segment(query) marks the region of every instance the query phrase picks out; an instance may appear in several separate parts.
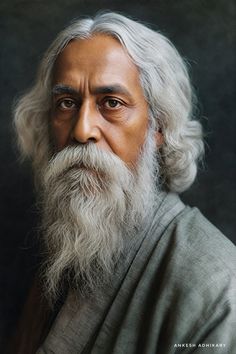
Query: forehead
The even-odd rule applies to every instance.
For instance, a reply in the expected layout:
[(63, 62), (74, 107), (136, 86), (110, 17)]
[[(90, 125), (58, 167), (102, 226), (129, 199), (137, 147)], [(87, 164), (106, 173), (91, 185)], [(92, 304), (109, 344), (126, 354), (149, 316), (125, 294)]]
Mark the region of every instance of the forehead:
[(94, 84), (105, 84), (114, 83), (126, 85), (133, 85), (141, 89), (139, 81), (139, 72), (136, 66), (132, 61), (127, 52), (118, 40), (110, 36), (101, 34), (96, 34), (90, 38), (77, 40), (76, 38), (70, 42), (59, 55), (54, 65), (53, 80), (55, 82), (63, 82), (67, 81), (68, 84), (80, 79), (82, 80), (85, 78), (94, 81)]

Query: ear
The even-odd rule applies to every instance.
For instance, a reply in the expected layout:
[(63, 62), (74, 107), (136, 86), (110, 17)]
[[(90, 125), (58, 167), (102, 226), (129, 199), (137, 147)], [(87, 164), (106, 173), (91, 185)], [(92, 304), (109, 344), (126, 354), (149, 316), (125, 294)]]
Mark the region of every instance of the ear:
[(162, 132), (162, 131), (159, 127), (158, 131), (155, 132), (155, 136), (157, 148), (159, 148), (163, 145), (164, 139)]

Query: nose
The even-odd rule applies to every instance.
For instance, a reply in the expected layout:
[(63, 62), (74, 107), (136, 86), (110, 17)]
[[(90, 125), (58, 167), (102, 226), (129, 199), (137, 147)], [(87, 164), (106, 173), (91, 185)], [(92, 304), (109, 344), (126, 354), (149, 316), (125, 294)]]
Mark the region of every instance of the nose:
[(82, 144), (85, 144), (89, 142), (98, 142), (101, 138), (101, 131), (99, 127), (99, 112), (88, 104), (83, 104), (80, 108), (79, 112), (75, 118), (74, 124), (71, 131), (71, 139), (74, 143), (75, 142)]

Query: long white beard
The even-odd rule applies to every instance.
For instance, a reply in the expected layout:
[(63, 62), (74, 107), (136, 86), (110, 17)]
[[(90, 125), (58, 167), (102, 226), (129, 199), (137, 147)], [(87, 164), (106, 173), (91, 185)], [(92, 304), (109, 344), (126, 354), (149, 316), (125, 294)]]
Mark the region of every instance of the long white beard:
[(42, 210), (43, 208), (42, 229), (44, 246), (46, 250), (46, 260), (42, 268), (42, 275), (47, 296), (52, 303), (57, 299), (64, 281), (68, 282), (82, 292), (92, 291), (109, 277), (122, 252), (123, 246), (123, 238), (134, 237), (134, 228), (140, 226), (147, 215), (152, 211), (156, 194), (156, 177), (157, 169), (156, 148), (154, 136), (150, 131), (136, 168), (132, 170), (128, 168), (124, 162), (115, 155), (98, 149), (94, 143), (90, 143), (84, 146), (68, 147), (57, 154), (49, 163), (43, 177)]

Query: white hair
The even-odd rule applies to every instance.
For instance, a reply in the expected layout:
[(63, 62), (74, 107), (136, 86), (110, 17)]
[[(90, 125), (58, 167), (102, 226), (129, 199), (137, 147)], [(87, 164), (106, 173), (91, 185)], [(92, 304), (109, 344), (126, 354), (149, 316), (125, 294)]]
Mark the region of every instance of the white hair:
[(96, 15), (94, 19), (83, 19), (77, 20), (59, 34), (46, 53), (39, 69), (36, 82), (32, 89), (19, 100), (15, 108), (15, 125), (22, 156), (31, 157), (34, 168), (38, 171), (47, 163), (50, 157), (49, 120), (49, 114), (51, 102), (51, 82), (53, 66), (58, 55), (72, 39), (86, 39), (96, 33), (101, 33), (109, 35), (120, 41), (139, 70), (141, 83), (145, 97), (149, 105), (151, 125), (162, 132), (164, 140), (162, 147), (160, 148), (161, 162), (160, 174), (167, 189), (176, 192), (183, 192), (192, 184), (196, 176), (197, 168), (197, 162), (203, 153), (202, 129), (200, 123), (193, 119), (193, 94), (186, 65), (177, 51), (167, 38), (157, 32), (152, 30), (140, 23), (115, 13), (104, 13)]

